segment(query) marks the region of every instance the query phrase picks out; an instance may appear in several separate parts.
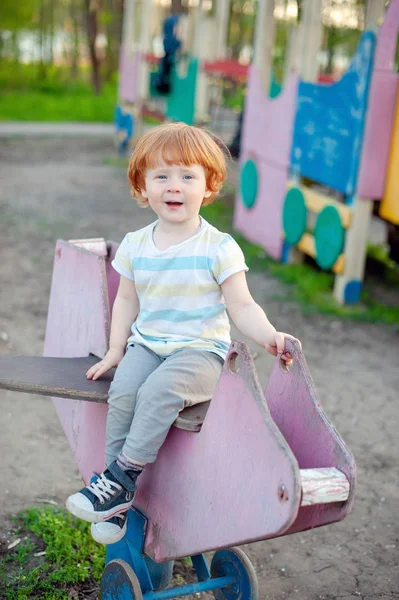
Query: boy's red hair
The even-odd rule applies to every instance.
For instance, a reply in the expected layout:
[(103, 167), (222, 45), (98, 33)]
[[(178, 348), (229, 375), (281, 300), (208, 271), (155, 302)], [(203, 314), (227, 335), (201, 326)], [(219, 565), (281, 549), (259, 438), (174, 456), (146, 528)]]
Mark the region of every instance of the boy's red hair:
[(153, 128), (139, 140), (129, 161), (128, 174), (132, 195), (141, 206), (148, 206), (148, 200), (142, 197), (141, 191), (145, 186), (145, 173), (147, 169), (154, 168), (161, 158), (166, 164), (202, 165), (205, 171), (207, 189), (212, 191), (211, 197), (203, 199), (203, 206), (213, 202), (226, 177), (226, 162), (223, 150), (224, 146), (223, 142), (205, 130), (182, 123), (171, 123)]

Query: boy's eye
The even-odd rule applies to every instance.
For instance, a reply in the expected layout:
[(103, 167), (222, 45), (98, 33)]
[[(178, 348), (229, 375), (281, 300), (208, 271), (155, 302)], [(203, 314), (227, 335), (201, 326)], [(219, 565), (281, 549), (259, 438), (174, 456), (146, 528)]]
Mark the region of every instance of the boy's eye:
[(166, 175), (158, 175), (157, 178), (160, 179), (166, 179)]
[(192, 175), (184, 175), (183, 178), (184, 179), (190, 180), (194, 178), (193, 177)]

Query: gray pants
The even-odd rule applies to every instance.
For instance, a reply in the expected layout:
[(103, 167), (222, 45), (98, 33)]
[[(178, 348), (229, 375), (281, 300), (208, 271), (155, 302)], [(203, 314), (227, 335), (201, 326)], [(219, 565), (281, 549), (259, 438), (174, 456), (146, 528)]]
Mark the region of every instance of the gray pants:
[(124, 357), (118, 367), (109, 392), (109, 407), (106, 426), (106, 445), (105, 460), (107, 466), (116, 459), (121, 451), (130, 458), (138, 462), (145, 463), (154, 462), (170, 428), (181, 410), (194, 404), (204, 402), (211, 399), (223, 365), (223, 359), (214, 353), (199, 350), (183, 349), (164, 359), (142, 345), (135, 344), (129, 346)]

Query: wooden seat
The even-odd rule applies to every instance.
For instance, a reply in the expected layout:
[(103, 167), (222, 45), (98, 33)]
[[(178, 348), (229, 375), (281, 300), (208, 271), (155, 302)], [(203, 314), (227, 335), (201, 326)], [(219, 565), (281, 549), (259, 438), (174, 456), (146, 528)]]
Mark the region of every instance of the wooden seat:
[[(97, 356), (90, 355), (85, 357), (71, 358), (25, 357), (6, 356), (0, 357), (0, 389), (4, 389), (26, 393), (93, 402), (102, 403), (107, 403), (109, 387), (114, 377), (115, 369), (113, 369), (96, 381), (88, 380), (84, 375), (90, 367), (100, 360)], [(184, 409), (179, 415), (174, 424), (178, 428), (190, 431), (200, 431), (203, 422), (210, 402), (206, 402)]]

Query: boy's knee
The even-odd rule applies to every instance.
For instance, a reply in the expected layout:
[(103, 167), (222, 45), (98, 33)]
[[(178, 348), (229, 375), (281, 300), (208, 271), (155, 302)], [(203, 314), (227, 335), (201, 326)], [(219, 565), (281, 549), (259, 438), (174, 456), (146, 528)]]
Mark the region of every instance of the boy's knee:
[(180, 411), (184, 406), (184, 402), (182, 398), (180, 398), (178, 394), (173, 393), (173, 391), (160, 386), (155, 386), (151, 383), (145, 382), (138, 391), (137, 398), (137, 407), (144, 407), (148, 412), (165, 413)]
[(129, 393), (125, 391), (119, 390), (114, 387), (113, 389), (112, 384), (109, 391), (108, 401), (108, 405), (111, 407), (126, 410), (128, 410), (134, 406), (136, 398), (135, 399), (135, 394)]

